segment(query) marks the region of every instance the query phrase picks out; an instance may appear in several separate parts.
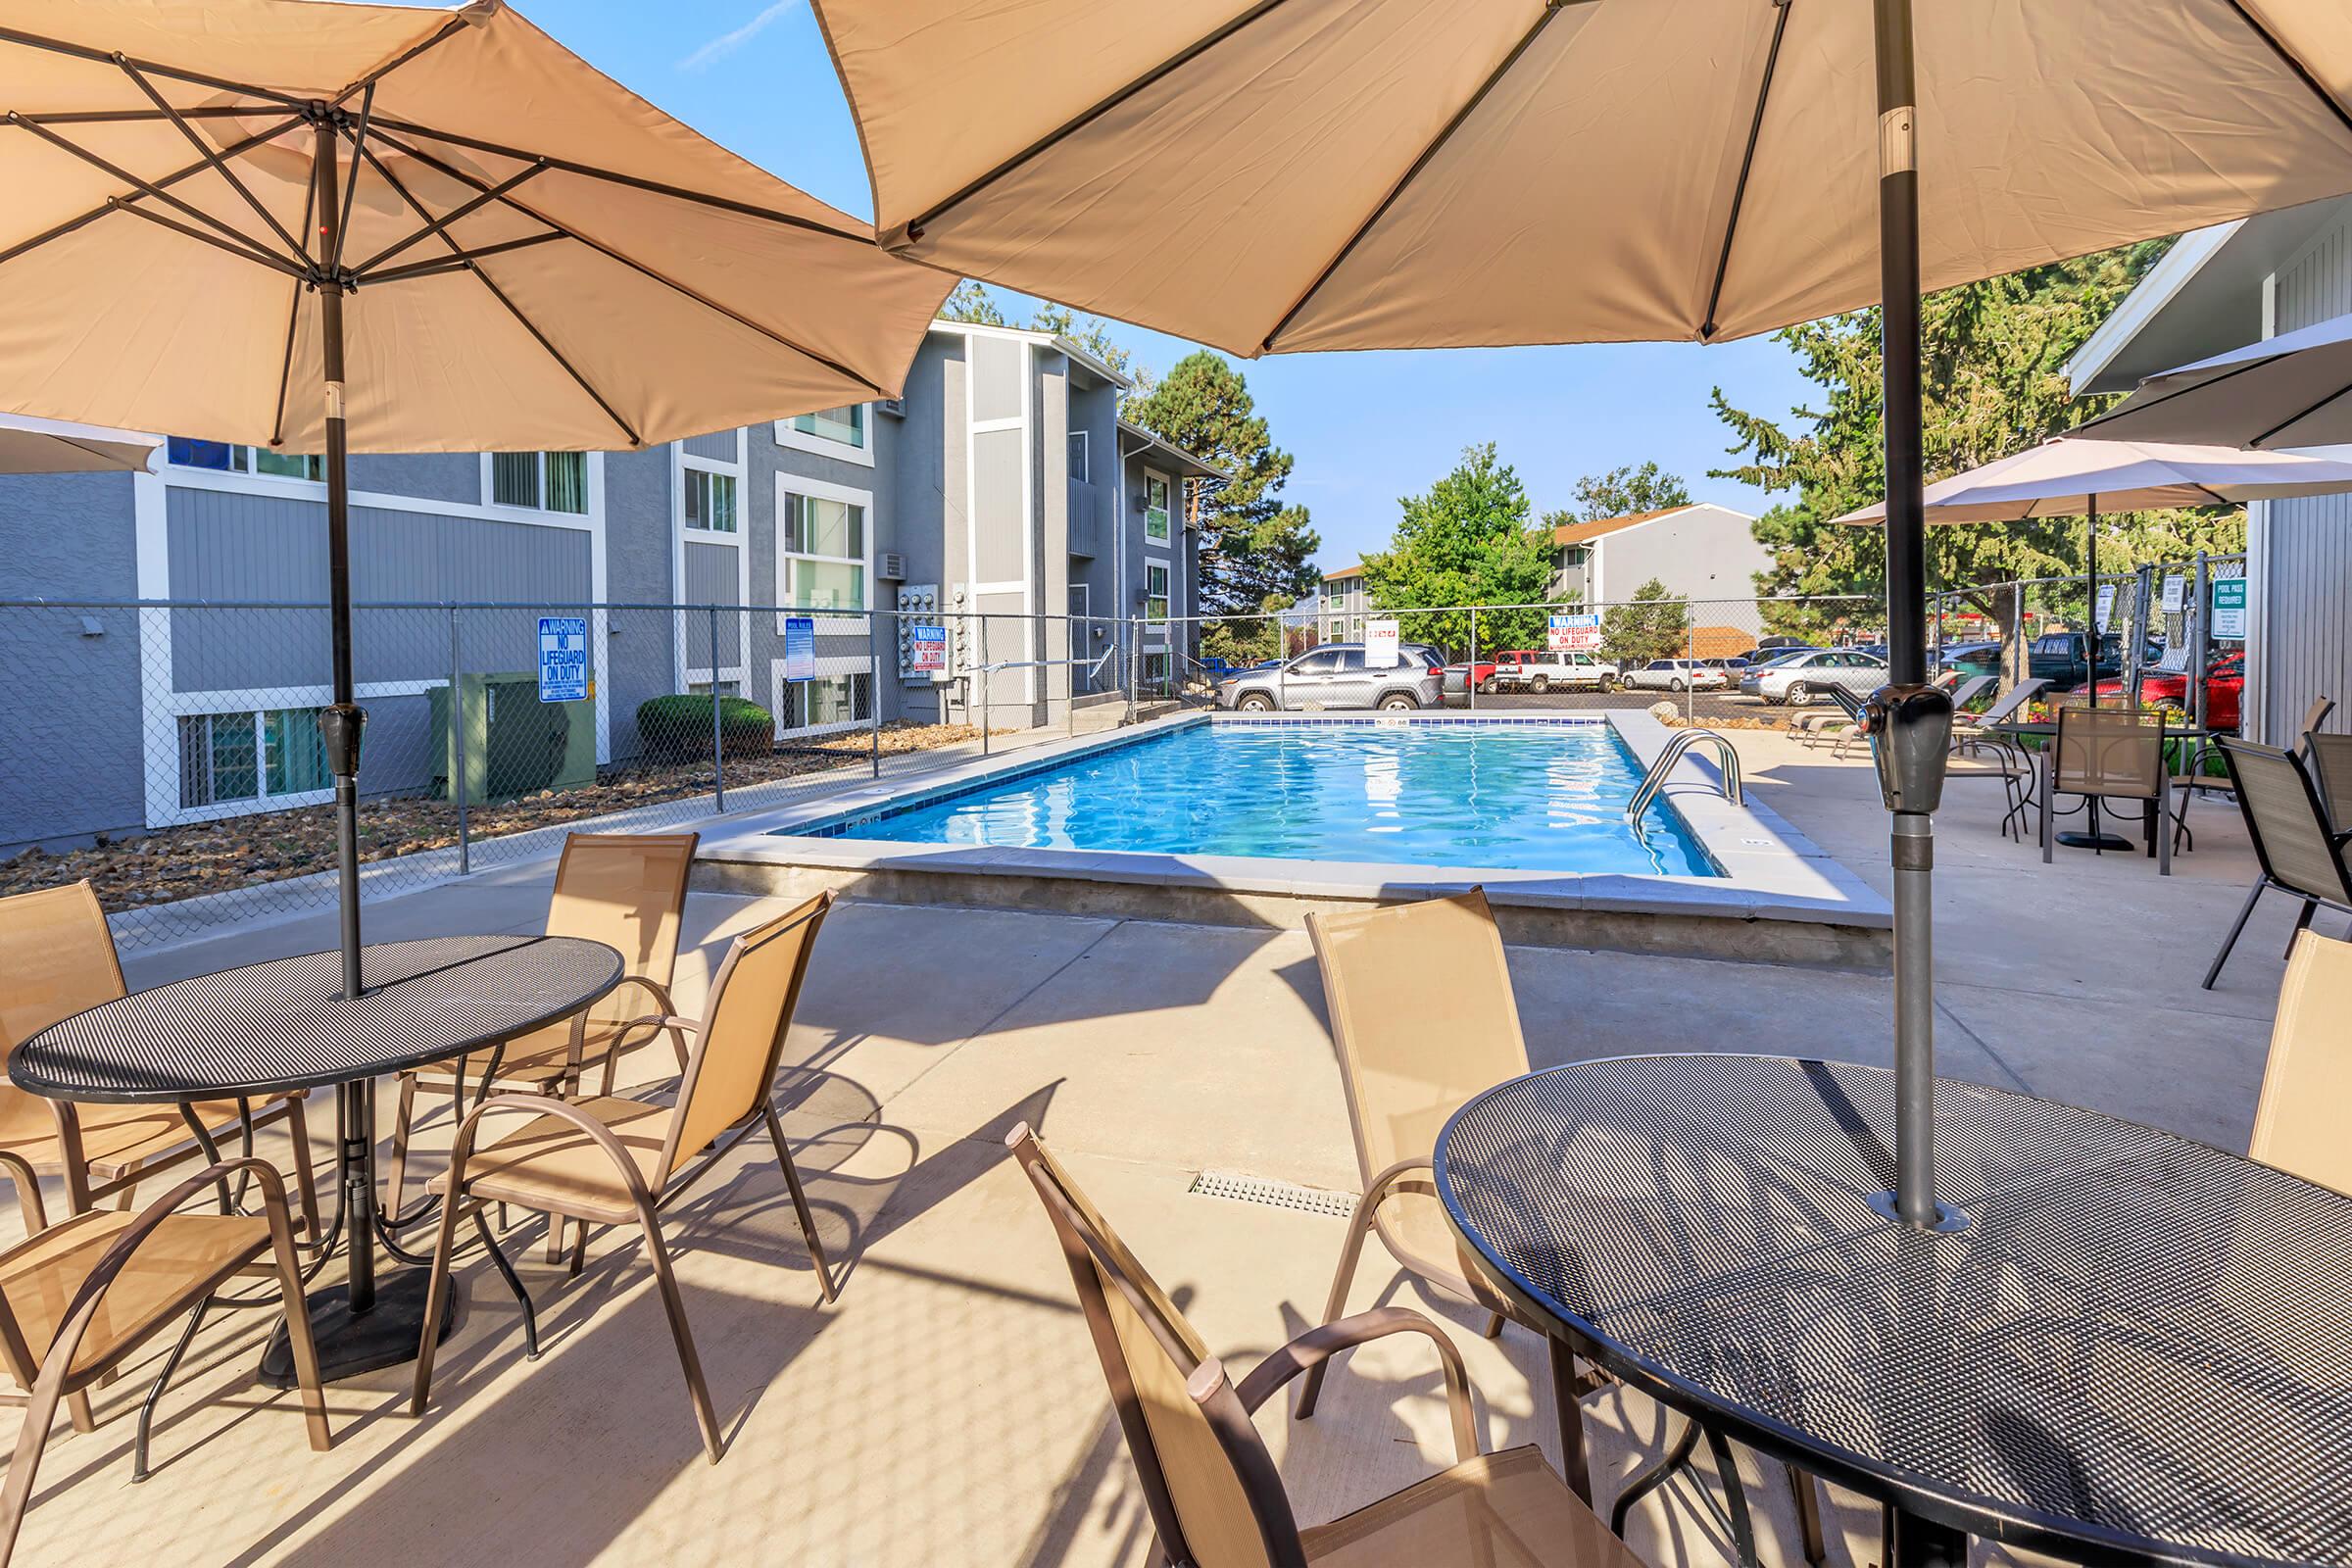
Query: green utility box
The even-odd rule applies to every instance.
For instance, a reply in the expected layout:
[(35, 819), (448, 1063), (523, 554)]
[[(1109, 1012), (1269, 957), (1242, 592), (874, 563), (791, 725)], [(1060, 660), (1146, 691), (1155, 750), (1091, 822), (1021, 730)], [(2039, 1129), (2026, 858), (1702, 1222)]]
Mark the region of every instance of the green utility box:
[[(464, 799), (470, 804), (507, 801), (552, 789), (561, 790), (592, 784), (596, 778), (596, 697), (592, 682), (585, 701), (541, 703), (536, 672), (463, 674), (459, 679), (463, 718)], [(460, 772), (459, 733), (453, 724), (447, 684), (429, 690), (431, 731), (440, 744), (434, 782), (437, 796), (454, 800), (449, 781)]]

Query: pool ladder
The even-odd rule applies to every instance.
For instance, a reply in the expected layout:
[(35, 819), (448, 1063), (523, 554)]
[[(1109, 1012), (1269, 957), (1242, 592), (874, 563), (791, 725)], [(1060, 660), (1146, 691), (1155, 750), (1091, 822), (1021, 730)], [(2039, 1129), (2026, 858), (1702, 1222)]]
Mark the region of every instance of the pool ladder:
[(1744, 804), (1739, 754), (1727, 738), (1712, 730), (1700, 728), (1679, 730), (1647, 770), (1626, 812), (1628, 822), (1638, 822), (1659, 791), (1677, 762), (1694, 744), (1709, 743), (1716, 749), (1721, 768), (1723, 793), (1733, 804)]

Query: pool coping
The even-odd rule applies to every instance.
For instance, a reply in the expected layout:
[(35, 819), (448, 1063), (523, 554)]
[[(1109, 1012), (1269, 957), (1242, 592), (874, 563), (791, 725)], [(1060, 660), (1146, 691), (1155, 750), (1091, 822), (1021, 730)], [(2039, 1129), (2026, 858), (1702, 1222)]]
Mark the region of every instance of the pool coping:
[(1291, 726), (1335, 723), (1610, 724), (1646, 770), (1678, 732), (1643, 711), (1610, 710), (1587, 717), (1447, 713), (1260, 716), (1200, 712), (980, 759), (911, 779), (854, 786), (821, 800), (738, 818), (726, 833), (705, 837), (699, 853), (705, 886), (758, 886), (761, 868), (800, 868), (846, 878), (894, 876), (937, 888), (937, 878), (1000, 878), (1194, 892), (1246, 899), (1339, 903), (1391, 902), (1482, 887), (1496, 907), (1544, 912), (1780, 922), (1847, 928), (1868, 947), (1881, 945), (1893, 920), (1886, 900), (1751, 794), (1743, 805), (1724, 798), (1714, 762), (1690, 753), (1659, 793), (1725, 874), (1717, 877), (1548, 871), (1127, 852), (951, 845), (819, 836), (792, 831), (908, 807), (1199, 725)]

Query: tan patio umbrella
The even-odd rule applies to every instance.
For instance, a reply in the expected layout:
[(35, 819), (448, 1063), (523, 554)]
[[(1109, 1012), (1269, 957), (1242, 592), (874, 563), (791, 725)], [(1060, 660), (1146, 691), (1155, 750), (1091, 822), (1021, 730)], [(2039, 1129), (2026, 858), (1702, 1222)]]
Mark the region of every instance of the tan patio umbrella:
[(46, 420), (0, 419), (0, 474), (123, 471), (144, 470), (157, 448), (153, 442), (123, 441)]
[(1932, 1161), (1931, 814), (1938, 799), (1949, 702), (1927, 693), (1917, 297), (1934, 288), (2352, 190), (2352, 17), (2339, 0), (812, 0), (862, 132), (884, 244), (910, 258), (1244, 353), (1738, 336), (1885, 301), (1890, 667), (1876, 743), (1892, 818), (1900, 1117), (1895, 1209), (1915, 1225), (1938, 1224)]
[(950, 281), (877, 251), (869, 228), (714, 145), (602, 75), (496, 0), (453, 11), (295, 0), (6, 0), (0, 36), (0, 410), (326, 456), (334, 701), (320, 715), (339, 817), (345, 987), (360, 987), (356, 809), (361, 725), (351, 666), (346, 453), (628, 448), (894, 394)]

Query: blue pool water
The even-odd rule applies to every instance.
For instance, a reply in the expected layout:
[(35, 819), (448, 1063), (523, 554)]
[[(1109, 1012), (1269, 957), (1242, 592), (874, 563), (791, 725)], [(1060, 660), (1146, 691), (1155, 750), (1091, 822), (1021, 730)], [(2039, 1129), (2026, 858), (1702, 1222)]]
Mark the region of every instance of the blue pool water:
[(1203, 724), (1075, 758), (925, 804), (808, 831), (863, 840), (1402, 863), (1432, 866), (1713, 876), (1721, 874), (1670, 806), (1654, 805), (1638, 830), (1623, 815), (1641, 780), (1641, 764), (1611, 727), (1603, 722), (1494, 722), (1392, 723), (1310, 721), (1297, 724)]

